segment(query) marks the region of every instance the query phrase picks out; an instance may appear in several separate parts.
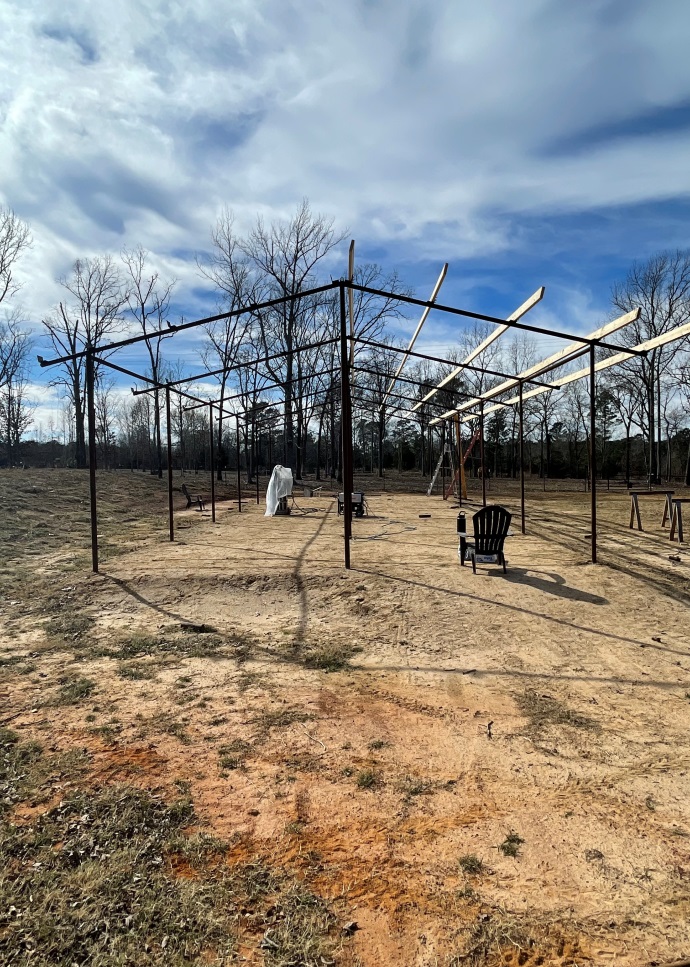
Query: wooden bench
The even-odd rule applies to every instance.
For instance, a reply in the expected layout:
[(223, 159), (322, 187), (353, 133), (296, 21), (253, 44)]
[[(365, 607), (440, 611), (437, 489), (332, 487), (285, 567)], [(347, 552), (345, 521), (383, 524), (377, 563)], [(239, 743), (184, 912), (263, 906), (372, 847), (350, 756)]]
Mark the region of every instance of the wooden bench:
[(637, 522), (637, 530), (642, 531), (641, 519), (639, 508), (639, 497), (648, 496), (664, 495), (665, 499), (665, 506), (662, 521), (662, 527), (665, 526), (667, 520), (671, 521), (672, 511), (671, 499), (674, 493), (673, 490), (630, 490), (631, 504), (629, 528), (633, 528), (635, 518)]
[(673, 509), (671, 519), (670, 535), (669, 536), (671, 541), (676, 540), (675, 536), (677, 531), (677, 540), (679, 544), (684, 543), (682, 516), (682, 505), (690, 502), (690, 498), (672, 498)]
[(323, 489), (323, 485), (313, 485), (305, 481), (299, 480), (295, 480), (295, 486), (302, 487), (303, 492), (303, 496), (311, 498), (319, 493)]
[(187, 502), (186, 509), (190, 508), (196, 502), (200, 511), (205, 511), (204, 498), (198, 494), (192, 495), (186, 485), (187, 484), (182, 484), (180, 489)]

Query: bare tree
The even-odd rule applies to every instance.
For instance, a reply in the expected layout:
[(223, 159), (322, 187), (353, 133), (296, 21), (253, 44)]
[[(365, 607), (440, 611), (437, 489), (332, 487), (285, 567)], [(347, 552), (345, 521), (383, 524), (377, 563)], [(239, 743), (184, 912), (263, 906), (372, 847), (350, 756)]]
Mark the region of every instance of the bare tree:
[(116, 440), (115, 435), (115, 429), (117, 414), (117, 406), (115, 396), (116, 385), (114, 378), (100, 373), (96, 383), (95, 392), (96, 438), (100, 447), (102, 463), (105, 468), (110, 468), (113, 464), (113, 453)]
[(401, 358), (397, 342), (389, 337), (382, 337), (380, 342), (389, 344), (390, 348), (376, 348), (371, 350), (362, 366), (371, 372), (358, 374), (354, 384), (355, 390), (363, 391), (370, 402), (370, 411), (376, 421), (378, 458), (377, 463), (379, 477), (383, 477), (383, 451), (390, 411), (397, 409), (394, 399), (385, 397), (392, 378), (395, 374)]
[(17, 316), (12, 316), (5, 325), (0, 325), (0, 404), (0, 439), (4, 444), (8, 463), (11, 467), (18, 459), (20, 441), (24, 433), (32, 423), (34, 409), (27, 399), (26, 392), (28, 381), (28, 359), (33, 345), (29, 334), (22, 329)]
[[(132, 251), (124, 250), (122, 256), (129, 278), (129, 287), (127, 295), (127, 304), (130, 312), (144, 335), (151, 336), (144, 341), (149, 357), (151, 379), (158, 384), (161, 380), (161, 342), (172, 333), (166, 327), (171, 295), (175, 285), (175, 280), (165, 282), (160, 280), (158, 272), (147, 270), (148, 254), (141, 246)], [(162, 478), (163, 470), (161, 430), (161, 404), (158, 385), (154, 390), (154, 443), (158, 477)]]
[(625, 480), (629, 482), (631, 478), (631, 451), (632, 429), (636, 425), (642, 433), (645, 429), (644, 413), (645, 399), (644, 387), (634, 377), (630, 372), (619, 371), (605, 379), (604, 385), (610, 390), (615, 408), (619, 419), (623, 426), (625, 433)]
[[(679, 384), (682, 397), (684, 401), (686, 414), (690, 411), (690, 362), (685, 361), (680, 368), (679, 376), (680, 376)], [(690, 442), (689, 440), (685, 471), (685, 482), (686, 486), (690, 486)]]
[[(500, 358), (503, 366), (507, 372), (518, 374), (531, 367), (537, 360), (537, 350), (535, 340), (530, 334), (513, 330), (511, 341), (503, 345), (503, 352)], [(509, 415), (510, 425), (510, 448), (509, 471), (514, 478), (517, 474), (518, 464), (518, 432), (519, 412), (517, 407), (513, 406)]]
[(0, 322), (0, 388), (4, 386), (8, 380), (12, 378), (28, 355), (27, 345), (30, 340), (28, 333), (23, 329), (19, 309), (7, 314), (4, 322)]
[[(236, 233), (233, 213), (226, 209), (222, 213), (212, 234), (213, 250), (207, 263), (196, 260), (200, 270), (205, 277), (212, 281), (220, 293), (219, 310), (225, 313), (231, 313), (249, 306), (258, 301), (262, 284), (252, 271), (252, 266), (242, 250), (241, 241)], [(231, 376), (230, 368), (238, 362), (240, 349), (249, 337), (255, 359), (260, 353), (262, 343), (252, 332), (252, 315), (244, 313), (210, 323), (204, 327), (208, 341), (200, 353), (203, 364), (211, 371), (220, 370), (214, 377), (219, 385), (219, 405), (222, 410)], [(219, 420), (217, 431), (217, 476), (220, 481), (225, 460), (224, 455), (223, 421)]]
[(345, 237), (345, 233), (337, 233), (333, 227), (333, 220), (312, 212), (306, 198), (290, 221), (274, 223), (268, 228), (260, 217), (241, 247), (263, 297), (295, 297), (275, 307), (257, 314), (263, 346), (270, 353), (283, 352), (284, 357), (267, 365), (267, 369), (275, 382), (282, 384), (285, 416), (287, 463), (295, 468), (299, 477), (301, 456), (295, 445), (292, 384), (295, 379), (299, 346), (313, 319), (313, 299), (297, 297), (315, 283), (317, 266)]
[(29, 228), (10, 208), (0, 207), (0, 303), (6, 298), (11, 297), (20, 287), (15, 278), (14, 273), (15, 264), (26, 250), (31, 246), (32, 240)]
[[(60, 355), (73, 355), (100, 343), (106, 335), (116, 330), (121, 322), (121, 310), (127, 301), (128, 293), (123, 285), (118, 267), (110, 255), (75, 261), (71, 275), (58, 280), (68, 294), (65, 302), (60, 302), (53, 315), (42, 320), (55, 351)], [(80, 357), (61, 364), (63, 372), (54, 382), (64, 386), (74, 409), (76, 453), (77, 467), (86, 467), (85, 404), (85, 358)]]
[[(643, 263), (634, 263), (624, 282), (613, 287), (612, 302), (616, 309), (625, 312), (638, 306), (642, 309), (639, 320), (629, 325), (621, 334), (621, 342), (629, 346), (663, 334), (673, 328), (690, 320), (690, 251), (662, 252)], [(646, 357), (636, 357), (622, 364), (621, 368), (638, 380), (644, 388), (645, 419), (648, 448), (650, 481), (658, 481), (660, 465), (660, 442), (662, 430), (662, 378), (667, 374), (680, 347), (677, 343), (653, 349)]]

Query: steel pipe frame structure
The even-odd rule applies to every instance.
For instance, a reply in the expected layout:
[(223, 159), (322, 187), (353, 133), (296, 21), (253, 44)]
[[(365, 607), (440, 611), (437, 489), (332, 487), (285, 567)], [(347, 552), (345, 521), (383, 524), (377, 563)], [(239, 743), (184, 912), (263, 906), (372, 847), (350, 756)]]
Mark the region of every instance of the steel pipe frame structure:
[[(597, 563), (597, 532), (596, 447), (595, 443), (596, 423), (596, 380), (595, 344), (593, 342), (586, 351), (589, 356), (589, 377), (590, 429), (589, 438), (590, 490), (591, 547), (591, 563)], [(521, 533), (526, 534), (525, 515), (524, 431), (524, 400), (523, 385), (526, 380), (519, 379), (518, 384), (518, 395), (517, 399), (518, 411), (519, 439), (520, 491), (520, 505)], [(479, 399), (479, 414), (455, 413), (464, 422), (478, 418), (480, 422), (480, 447), (482, 471), (482, 504), (486, 507), (486, 478), (484, 460), (484, 432), (485, 400)], [(496, 409), (499, 401), (492, 401), (492, 409)], [(444, 427), (446, 418), (440, 418)], [(571, 360), (563, 360), (561, 366)], [(555, 385), (551, 388), (557, 390), (559, 386)], [(502, 405), (515, 405), (511, 402)]]
[[(76, 353), (48, 360), (38, 356), (40, 367), (48, 367), (86, 356), (86, 382), (89, 458), (92, 550), (93, 571), (98, 572), (97, 511), (95, 477), (96, 469), (95, 384), (94, 361), (142, 381), (156, 384), (151, 379), (103, 359), (101, 355), (164, 335), (173, 334), (217, 321), (269, 309), (288, 302), (339, 289), (340, 329), (339, 337), (297, 347), (294, 354), (339, 342), (341, 359), (341, 443), (343, 451), (344, 523), (345, 567), (350, 568), (350, 544), (352, 532), (352, 480), (353, 476), (351, 391), (350, 380), (351, 362), (349, 358), (345, 290), (349, 289), (449, 314), (580, 343), (590, 356), (590, 384), (591, 414), (590, 439), (594, 442), (595, 418), (594, 408), (595, 372), (594, 350), (597, 346), (630, 356), (645, 353), (608, 343), (603, 339), (592, 339), (488, 315), (359, 285), (348, 278), (291, 295), (251, 304), (227, 313), (222, 313), (154, 332), (96, 346), (89, 344)], [(156, 388), (166, 388), (166, 410), (171, 389), (196, 403), (213, 406), (212, 401), (197, 399), (179, 389), (181, 385), (214, 375), (261, 364), (280, 358), (288, 353), (277, 353), (162, 384)], [(372, 348), (379, 348), (457, 367), (457, 362), (426, 354), (413, 352), (355, 336), (353, 341)], [(522, 408), (523, 384), (528, 382), (544, 389), (558, 388), (537, 380), (466, 365), (465, 369), (519, 381), (521, 418)], [(596, 519), (595, 448), (593, 444), (590, 462), (592, 482), (592, 559), (596, 562)], [(524, 529), (524, 494), (523, 490), (523, 525)], [(148, 390), (134, 391), (135, 395)], [(169, 491), (171, 486), (169, 468)]]

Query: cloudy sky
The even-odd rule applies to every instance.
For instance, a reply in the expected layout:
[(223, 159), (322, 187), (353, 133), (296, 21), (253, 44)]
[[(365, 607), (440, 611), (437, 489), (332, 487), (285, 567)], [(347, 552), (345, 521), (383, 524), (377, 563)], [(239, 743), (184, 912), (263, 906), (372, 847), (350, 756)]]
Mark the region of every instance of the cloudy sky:
[[(209, 248), (209, 231), (224, 204), (233, 209), (241, 226), (249, 226), (259, 212), (269, 219), (288, 217), (303, 197), (357, 240), (357, 257), (397, 269), (422, 298), (430, 291), (444, 261), (451, 263), (442, 301), (494, 314), (508, 314), (542, 283), (548, 291), (533, 320), (572, 331), (587, 331), (609, 315), (609, 289), (635, 258), (690, 244), (690, 4), (683, 0), (436, 0), (435, 4), (409, 0), (224, 0), (146, 0), (99, 4), (85, 0), (0, 0), (0, 201), (31, 225), (35, 245), (20, 267), (24, 285), (20, 298), (27, 318), (37, 324), (61, 296), (56, 280), (76, 259), (143, 244), (163, 274), (179, 279), (175, 311), (191, 318), (212, 309), (214, 299), (197, 274), (194, 256)], [(437, 349), (457, 335), (450, 324), (431, 318), (426, 344)], [(330, 271), (339, 275), (346, 265), (346, 244)]]

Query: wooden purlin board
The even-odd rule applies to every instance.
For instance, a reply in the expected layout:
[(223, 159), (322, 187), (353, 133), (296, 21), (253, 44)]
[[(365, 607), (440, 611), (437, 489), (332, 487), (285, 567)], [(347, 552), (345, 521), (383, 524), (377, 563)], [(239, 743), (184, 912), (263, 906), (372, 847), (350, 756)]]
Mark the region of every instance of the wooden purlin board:
[[(505, 382), (494, 387), (481, 396), (468, 401), (430, 421), (430, 426), (449, 418), (458, 410), (463, 416), (463, 420), (477, 418), (477, 414), (464, 412), (483, 400), (489, 400), (518, 386), (522, 380), (534, 377), (563, 365), (587, 351), (587, 347), (579, 343), (571, 343), (567, 347)], [(596, 340), (604, 337), (609, 333), (625, 327), (638, 318), (640, 313), (638, 308), (612, 321), (584, 338)], [(523, 394), (523, 400), (558, 388), (565, 381), (562, 377), (550, 387), (540, 387)], [(636, 351), (641, 351), (641, 347), (632, 347), (631, 353), (624, 353), (611, 357), (619, 362), (630, 358)], [(518, 396), (502, 401), (502, 405), (510, 405), (518, 401)], [(485, 414), (494, 411), (498, 408), (494, 406), (485, 410)], [(664, 337), (657, 337), (666, 341), (673, 341)], [(613, 364), (607, 360), (608, 366)]]
[[(440, 381), (437, 387), (411, 408), (410, 412), (413, 412), (433, 397), (436, 393), (460, 374), (465, 366), (469, 364), (493, 342), (503, 334), (510, 326), (504, 325), (498, 327), (470, 353), (460, 365)], [(542, 286), (508, 317), (507, 322), (516, 322), (542, 300), (546, 288)]]
[[(519, 385), (520, 380), (537, 376), (547, 368), (560, 361), (566, 362), (574, 354), (580, 354), (584, 345), (578, 342), (570, 344), (546, 359), (522, 372), (514, 379), (508, 380), (478, 396), (474, 401), (471, 400), (461, 404), (456, 408), (461, 412), (474, 406), (481, 400), (489, 400)], [(602, 339), (611, 333), (619, 330), (628, 325), (639, 317), (640, 309), (638, 308), (617, 318), (596, 330), (584, 338), (588, 340)]]
[[(392, 390), (405, 365), (414, 346), (417, 338), (431, 310), (431, 306), (427, 306), (424, 310), (406, 351), (400, 363), (396, 372), (387, 389), (382, 402), (380, 406), (379, 411), (383, 410), (388, 395)], [(442, 270), (430, 297), (429, 302), (435, 302), (444, 280), (448, 269), (448, 263), (444, 263)]]
[[(690, 321), (662, 335), (646, 341), (630, 348), (637, 351), (649, 351), (677, 340), (690, 336)], [(634, 353), (621, 352), (595, 364), (595, 372), (599, 372), (632, 359)], [(558, 382), (554, 387), (554, 389), (586, 377), (590, 372), (590, 367), (588, 366), (559, 378)], [(539, 387), (523, 393), (523, 401), (550, 391), (548, 387)], [(508, 405), (515, 404), (520, 400), (518, 395), (502, 402)], [(485, 414), (490, 413), (502, 407), (493, 406), (485, 409)], [(462, 414), (463, 419), (469, 419), (477, 414)]]

